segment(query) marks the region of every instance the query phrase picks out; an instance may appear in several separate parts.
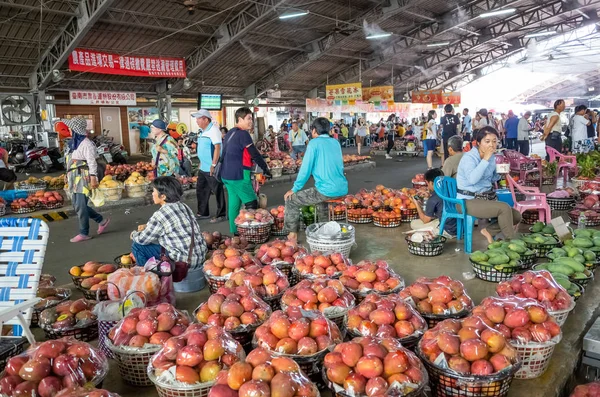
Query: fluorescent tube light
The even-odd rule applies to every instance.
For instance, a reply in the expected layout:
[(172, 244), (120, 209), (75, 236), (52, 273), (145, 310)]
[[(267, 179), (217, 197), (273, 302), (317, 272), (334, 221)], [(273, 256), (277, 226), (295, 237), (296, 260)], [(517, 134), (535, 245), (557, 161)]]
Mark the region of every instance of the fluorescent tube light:
[(544, 32), (541, 32), (528, 34), (523, 37), (525, 38), (531, 38), (547, 36), (556, 34), (556, 32), (554, 31), (548, 31)]
[(377, 33), (366, 36), (366, 39), (372, 40), (373, 39), (377, 39), (389, 37), (393, 34), (388, 32), (383, 32), (381, 33)]
[(515, 12), (517, 10), (514, 8), (505, 8), (507, 9), (503, 9), (487, 12), (479, 15), (480, 18), (486, 18), (500, 15), (511, 14)]
[(427, 47), (432, 47), (445, 46), (450, 44), (450, 42), (437, 42), (439, 43), (435, 43), (427, 44)]
[(307, 10), (298, 10), (296, 11), (289, 11), (282, 14), (279, 17), (281, 20), (294, 18), (307, 15), (310, 12)]

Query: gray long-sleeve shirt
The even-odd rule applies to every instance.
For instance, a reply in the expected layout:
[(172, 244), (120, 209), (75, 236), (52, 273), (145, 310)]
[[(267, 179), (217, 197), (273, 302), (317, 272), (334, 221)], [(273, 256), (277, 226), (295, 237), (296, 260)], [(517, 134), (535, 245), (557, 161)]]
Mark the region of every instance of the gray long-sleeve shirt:
[(529, 138), (529, 133), (530, 127), (528, 121), (528, 120), (523, 117), (522, 116), (519, 120), (518, 127), (518, 132), (517, 139), (520, 140), (528, 140)]

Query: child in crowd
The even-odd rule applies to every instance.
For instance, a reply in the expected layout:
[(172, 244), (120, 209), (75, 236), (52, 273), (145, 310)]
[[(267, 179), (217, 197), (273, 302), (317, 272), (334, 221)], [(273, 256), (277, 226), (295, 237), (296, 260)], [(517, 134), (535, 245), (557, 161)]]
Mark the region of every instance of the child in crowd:
[[(432, 193), (427, 202), (424, 212), (421, 205), (415, 197), (411, 197), (418, 211), (419, 219), (412, 221), (410, 226), (412, 230), (417, 230), (429, 228), (432, 229), (435, 234), (439, 234), (439, 226), (443, 211), (443, 201), (435, 192), (433, 187), (435, 179), (438, 177), (443, 177), (444, 173), (438, 168), (429, 169), (425, 174), (425, 178), (428, 190)], [(447, 238), (453, 238), (456, 234), (456, 219), (451, 218), (446, 220), (444, 228), (444, 236)]]

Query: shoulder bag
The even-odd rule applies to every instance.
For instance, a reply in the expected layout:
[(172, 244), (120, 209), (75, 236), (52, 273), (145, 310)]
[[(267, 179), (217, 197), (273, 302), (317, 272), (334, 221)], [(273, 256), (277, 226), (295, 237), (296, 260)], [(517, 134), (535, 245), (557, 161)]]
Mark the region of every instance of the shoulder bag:
[[(222, 150), (222, 151), (216, 166), (215, 165), (214, 175), (215, 179), (219, 182), (222, 183), (221, 175), (221, 171), (222, 165), (225, 155), (225, 150), (226, 146), (224, 143)], [(227, 140), (225, 143), (229, 144), (229, 142), (237, 132), (237, 128)]]
[[(157, 151), (157, 155), (154, 166), (155, 166), (154, 171), (153, 170), (155, 178), (158, 177), (158, 166), (160, 161), (160, 157), (161, 153)], [(169, 135), (167, 135), (162, 141), (159, 145), (161, 148), (166, 141), (169, 137)]]

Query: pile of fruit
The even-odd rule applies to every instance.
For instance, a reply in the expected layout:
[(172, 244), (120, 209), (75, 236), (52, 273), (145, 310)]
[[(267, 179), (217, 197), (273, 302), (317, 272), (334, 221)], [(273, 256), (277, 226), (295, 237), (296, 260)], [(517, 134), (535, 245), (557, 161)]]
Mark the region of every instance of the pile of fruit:
[(96, 317), (93, 313), (93, 309), (97, 302), (84, 299), (79, 299), (75, 301), (68, 300), (64, 301), (53, 307), (46, 309), (40, 313), (39, 320), (39, 324), (42, 329), (52, 330), (57, 332), (70, 330), (76, 328), (82, 328), (96, 322)]
[(154, 377), (160, 377), (160, 383), (175, 386), (205, 383), (215, 381), (219, 372), (223, 369), (229, 369), (244, 356), (242, 346), (220, 327), (191, 324), (183, 334), (169, 338), (158, 352), (152, 357), (149, 369)]
[(157, 345), (163, 345), (170, 337), (182, 335), (186, 330), (190, 323), (190, 319), (184, 314), (168, 303), (162, 303), (157, 306), (143, 309), (139, 308), (134, 308), (114, 327), (109, 332), (108, 337), (115, 346), (126, 346), (134, 348), (141, 348), (148, 344)]
[(132, 172), (131, 174), (124, 182), (127, 192), (128, 197), (144, 197), (147, 193), (147, 186), (149, 185), (149, 181), (143, 176), (138, 172)]
[(403, 210), (415, 210), (416, 206), (410, 197), (418, 196), (426, 200), (431, 194), (425, 189), (412, 189), (404, 188), (400, 190), (389, 189), (382, 185), (377, 185), (375, 191), (369, 191), (362, 189), (354, 195), (349, 195), (345, 197), (344, 201), (349, 208), (361, 208)]
[(384, 396), (405, 396), (424, 388), (428, 379), (424, 366), (413, 353), (405, 348), (396, 340), (392, 338), (379, 339), (367, 337), (362, 337), (337, 345), (332, 352), (325, 356), (324, 363), (327, 378), (330, 382), (330, 386), (337, 392), (341, 392), (345, 395), (358, 396), (365, 395), (369, 397)]
[(273, 218), (268, 210), (262, 209), (253, 210), (253, 209), (245, 210), (247, 209), (242, 209), (239, 214), (235, 219), (235, 224), (239, 226), (248, 226), (261, 225), (273, 223)]
[(371, 157), (369, 156), (348, 155), (343, 155), (343, 161), (345, 165), (349, 164), (365, 162), (370, 161)]
[[(28, 213), (33, 212), (38, 209), (41, 208), (41, 204), (38, 198), (34, 196), (30, 196), (25, 199), (21, 198), (18, 198), (11, 202), (10, 206), (12, 212), (17, 213)], [(45, 192), (41, 191), (42, 195)]]
[(98, 189), (103, 193), (105, 200), (110, 201), (117, 201), (121, 199), (123, 187), (123, 183), (117, 180), (114, 180), (112, 176), (107, 175), (100, 181)]
[(212, 326), (224, 327), (225, 330), (235, 332), (247, 330), (262, 324), (271, 314), (271, 307), (251, 291), (253, 290), (246, 286), (239, 286), (234, 288), (222, 287), (216, 293), (211, 295), (206, 302), (201, 304), (194, 312), (196, 318), (200, 323)]
[(351, 263), (345, 256), (340, 253), (323, 254), (317, 251), (310, 253), (311, 254), (306, 253), (302, 255), (298, 255), (294, 263), (294, 271), (299, 274), (303, 278), (328, 277), (336, 278), (340, 276), (343, 272), (347, 270)]
[(285, 240), (275, 240), (268, 243), (262, 244), (255, 253), (255, 256), (262, 264), (267, 265), (272, 263), (275, 264), (279, 262), (284, 262), (292, 265), (301, 254), (306, 254), (306, 250), (295, 241)]
[(104, 264), (94, 261), (90, 261), (81, 266), (75, 266), (70, 269), (69, 273), (72, 277), (77, 287), (86, 290), (94, 291), (107, 289), (107, 281), (108, 275), (116, 270), (116, 266), (113, 264)]
[(64, 188), (65, 182), (65, 174), (61, 174), (61, 175), (55, 177), (49, 176), (45, 176), (41, 179), (47, 183), (48, 189), (57, 190), (61, 190)]
[(243, 362), (237, 362), (228, 370), (224, 370), (219, 373), (217, 379), (217, 383), (211, 389), (207, 397), (233, 397), (286, 396), (319, 397), (319, 392), (316, 386), (306, 375), (295, 361), (287, 357), (276, 356), (266, 349), (258, 347), (251, 351)]
[(391, 295), (384, 297), (374, 294), (369, 294), (365, 298), (357, 307), (350, 310), (347, 317), (346, 326), (352, 335), (385, 338), (396, 338), (400, 339), (411, 338), (415, 340), (421, 336), (427, 328), (427, 323), (411, 305), (395, 295)]
[(429, 316), (433, 315), (443, 317), (449, 315), (466, 314), (473, 308), (473, 302), (466, 292), (463, 283), (457, 280), (454, 280), (447, 276), (440, 276), (436, 278), (430, 278), (420, 277), (412, 284), (400, 291), (399, 295), (402, 299), (409, 300), (420, 313)]
[(305, 312), (296, 307), (288, 307), (285, 311), (279, 310), (274, 312), (267, 321), (256, 329), (255, 336), (257, 346), (278, 353), (297, 356), (313, 356), (319, 353), (323, 354), (332, 347), (342, 342), (341, 334), (338, 327), (320, 313), (315, 311)]
[(574, 390), (570, 397), (596, 397), (600, 396), (600, 382), (596, 381), (582, 385), (578, 385)]
[[(59, 391), (76, 387), (86, 384), (99, 384), (104, 378), (108, 371), (108, 364), (105, 356), (96, 349), (87, 343), (70, 338), (64, 338), (59, 340), (53, 340), (40, 343), (20, 355), (11, 358), (7, 361), (5, 370), (0, 381), (0, 392), (3, 396), (16, 397), (36, 396), (45, 397), (55, 397)], [(62, 397), (70, 395), (61, 393)]]
[(278, 206), (278, 207), (270, 209), (270, 213), (273, 217), (275, 219), (279, 219), (283, 220), (284, 218), (285, 207), (283, 206)]
[[(504, 298), (489, 297), (484, 299), (481, 304), (473, 309), (472, 315), (481, 318), (485, 324), (493, 328), (504, 336), (510, 343), (520, 345), (526, 344), (533, 341), (539, 343), (547, 342), (554, 338), (560, 338), (562, 333), (560, 327), (549, 314), (546, 309), (536, 301), (532, 299), (523, 299), (512, 296)], [(488, 346), (494, 345), (494, 342), (487, 340)], [(501, 339), (497, 338), (496, 345)]]
[(245, 285), (249, 287), (261, 298), (270, 298), (278, 296), (289, 287), (289, 282), (285, 274), (274, 265), (254, 265), (235, 271), (226, 282), (225, 286), (229, 288), (233, 288)]
[[(550, 272), (557, 283), (563, 287), (571, 296), (575, 296), (580, 292), (579, 289), (573, 282), (579, 283), (583, 286), (593, 277), (593, 273), (585, 265), (586, 259), (583, 251), (577, 248), (567, 247), (571, 253), (576, 252), (578, 253), (572, 257), (563, 256), (557, 257), (550, 263), (544, 264), (539, 264), (534, 267), (535, 270), (546, 270)], [(590, 251), (586, 251), (588, 258), (595, 258), (595, 254)], [(555, 255), (558, 252), (554, 251)]]
[(364, 223), (368, 223), (372, 221), (373, 214), (375, 211), (371, 208), (352, 208), (347, 210), (348, 214), (348, 221), (354, 223), (362, 223), (364, 220)]
[(534, 223), (530, 229), (532, 233), (539, 233), (547, 235), (555, 235), (555, 231), (554, 227), (550, 224), (548, 224), (548, 225), (543, 222), (539, 222)]
[(487, 250), (483, 252), (479, 251), (473, 252), (470, 256), (470, 260), (481, 266), (492, 268), (499, 271), (510, 268), (517, 268), (521, 267), (521, 255), (530, 257), (535, 254), (532, 250), (528, 249), (523, 238), (523, 240), (512, 240), (509, 242), (495, 242), (489, 245)]
[(399, 226), (402, 218), (401, 213), (401, 208), (394, 208), (394, 210), (390, 211), (381, 210), (373, 212), (372, 217), (373, 217), (373, 221), (376, 226), (388, 227)]
[(413, 185), (415, 185), (426, 186), (427, 184), (424, 174), (416, 174), (415, 177), (411, 181)]
[(363, 260), (357, 264), (349, 266), (342, 274), (339, 279), (349, 291), (362, 297), (372, 292), (379, 294), (384, 294), (396, 292), (400, 290), (404, 287), (404, 280), (398, 275), (390, 269), (388, 263), (382, 260), (378, 260), (374, 262), (367, 260)]
[(34, 192), (33, 198), (37, 199), (39, 203), (43, 208), (50, 209), (61, 208), (64, 204), (64, 199), (62, 195), (57, 191), (50, 191), (46, 192), (40, 191)]
[(354, 306), (355, 301), (353, 295), (345, 289), (343, 285), (339, 280), (322, 278), (321, 279), (307, 280), (302, 281), (292, 288), (285, 291), (281, 299), (283, 305), (291, 307), (298, 307), (307, 310), (318, 310), (328, 317), (344, 314)]
[(552, 236), (548, 236), (540, 233), (532, 233), (527, 235), (523, 235), (521, 239), (529, 248), (535, 248), (540, 245), (550, 246), (559, 244), (556, 238)]
[[(419, 354), (431, 365), (442, 368), (447, 368), (459, 374), (484, 376), (493, 374), (506, 370), (518, 362), (517, 353), (503, 333), (495, 329), (478, 316), (470, 316), (461, 320), (449, 319), (442, 321), (433, 328), (425, 332), (419, 344)], [(468, 383), (455, 387), (468, 387)]]
[(202, 235), (206, 243), (209, 250), (224, 250), (228, 248), (232, 248), (237, 249), (244, 250), (249, 248), (250, 244), (245, 237), (240, 237), (236, 236), (232, 237), (222, 235), (220, 232), (216, 231), (211, 233), (203, 230)]
[(205, 274), (218, 277), (226, 276), (234, 272), (234, 270), (257, 264), (258, 261), (249, 253), (239, 249), (229, 247), (224, 250), (219, 249), (213, 252), (212, 256), (204, 264), (204, 270)]
[(536, 300), (540, 303), (547, 309), (553, 312), (568, 310), (574, 306), (573, 298), (569, 295), (565, 289), (559, 285), (548, 271), (526, 271), (525, 273), (516, 275), (509, 280), (500, 283), (496, 288), (497, 295), (501, 297), (515, 296), (519, 298), (527, 298)]
[(133, 165), (129, 164), (110, 165), (109, 163), (106, 167), (105, 175), (110, 176), (115, 176), (115, 179), (119, 181), (124, 181), (134, 172), (144, 175), (153, 174), (152, 172), (155, 168), (153, 164), (148, 162), (139, 162)]

